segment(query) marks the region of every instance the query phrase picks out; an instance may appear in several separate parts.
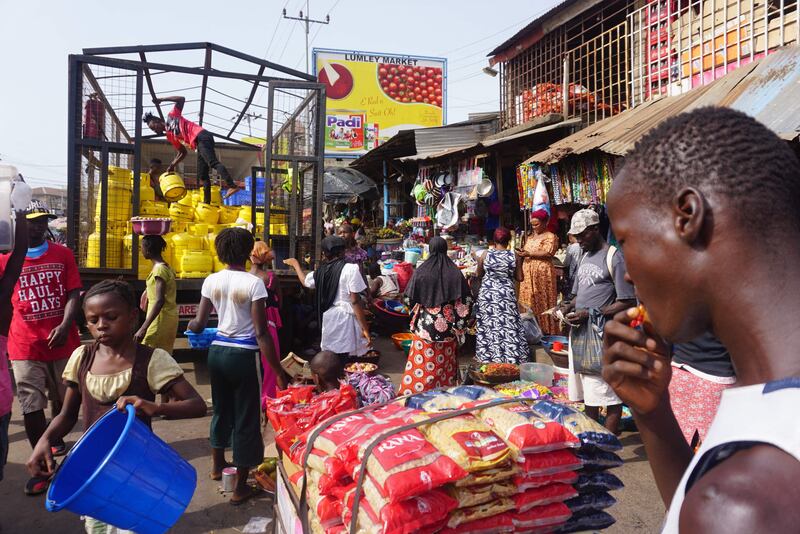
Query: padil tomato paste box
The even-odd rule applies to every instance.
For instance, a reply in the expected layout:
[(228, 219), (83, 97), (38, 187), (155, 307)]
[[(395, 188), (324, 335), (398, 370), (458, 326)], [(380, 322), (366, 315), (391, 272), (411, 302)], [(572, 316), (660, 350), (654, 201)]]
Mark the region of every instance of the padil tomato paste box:
[(325, 144), (326, 148), (332, 148), (338, 151), (363, 151), (365, 144), (365, 137), (364, 133), (365, 123), (365, 112), (356, 112), (333, 110), (326, 115), (325, 132)]

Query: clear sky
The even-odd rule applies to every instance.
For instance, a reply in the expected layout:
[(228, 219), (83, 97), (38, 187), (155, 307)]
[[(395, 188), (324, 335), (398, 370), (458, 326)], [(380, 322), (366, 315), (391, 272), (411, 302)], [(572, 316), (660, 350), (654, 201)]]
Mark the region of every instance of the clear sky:
[[(306, 0), (212, 1), (171, 2), (102, 0), (0, 0), (3, 27), (0, 37), (0, 161), (16, 165), (33, 185), (66, 185), (67, 55), (92, 47), (181, 42), (209, 41), (304, 71), (305, 67), (304, 31), (302, 23), (281, 19), (282, 8), (295, 17), (301, 9), (306, 13)], [(322, 19), (330, 13), (331, 25), (313, 25), (309, 38), (312, 47), (348, 49), (444, 57), (448, 59), (448, 123), (464, 120), (470, 112), (499, 110), (499, 77), (493, 78), (481, 72), (488, 52), (560, 0), (404, 0), (367, 2), (363, 0), (309, 0), (311, 18)]]

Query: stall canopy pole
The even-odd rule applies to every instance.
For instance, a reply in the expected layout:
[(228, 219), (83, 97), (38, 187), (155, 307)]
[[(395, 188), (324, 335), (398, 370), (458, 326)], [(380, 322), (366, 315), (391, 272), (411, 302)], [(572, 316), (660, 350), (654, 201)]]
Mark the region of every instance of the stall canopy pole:
[(389, 196), (388, 177), (388, 167), (385, 159), (383, 162), (383, 197), (384, 201), (383, 220), (383, 225), (386, 226), (388, 225), (389, 217), (389, 208), (390, 200)]

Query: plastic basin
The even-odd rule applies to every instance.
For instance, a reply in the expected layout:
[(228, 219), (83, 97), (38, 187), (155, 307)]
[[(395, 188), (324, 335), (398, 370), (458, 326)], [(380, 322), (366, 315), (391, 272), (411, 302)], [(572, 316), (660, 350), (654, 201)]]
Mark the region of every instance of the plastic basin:
[(554, 371), (554, 367), (548, 364), (536, 363), (524, 363), (520, 365), (520, 379), (524, 381), (533, 382), (549, 387), (553, 385)]
[(217, 333), (217, 328), (206, 328), (200, 333), (195, 333), (190, 331), (186, 331), (185, 334), (189, 343), (191, 348), (209, 348)]
[(143, 423), (136, 418), (134, 408), (129, 405), (124, 413), (113, 408), (95, 423), (76, 444), (59, 469), (48, 490), (46, 502), (47, 510), (53, 512), (66, 509), (76, 514), (89, 516), (117, 527), (143, 534), (163, 533), (173, 526), (190, 502), (196, 486), (197, 477), (195, 469), (157, 436)]

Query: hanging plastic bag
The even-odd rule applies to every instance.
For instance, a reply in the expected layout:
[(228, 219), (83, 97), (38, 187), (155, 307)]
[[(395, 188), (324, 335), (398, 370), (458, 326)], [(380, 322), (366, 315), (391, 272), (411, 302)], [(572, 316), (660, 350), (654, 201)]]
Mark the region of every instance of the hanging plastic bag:
[(537, 183), (534, 191), (533, 204), (533, 212), (540, 210), (546, 211), (548, 215), (551, 215), (550, 200), (545, 183), (545, 176), (541, 169), (536, 169), (536, 175)]
[(602, 314), (596, 309), (589, 309), (589, 319), (582, 324), (572, 327), (570, 333), (569, 348), (572, 358), (572, 364), (574, 372), (583, 374), (600, 375), (602, 370), (602, 359), (603, 343), (601, 334), (604, 323)]
[(529, 345), (535, 345), (540, 343), (543, 333), (535, 316), (529, 308), (525, 313), (521, 315), (523, 330), (527, 341)]

